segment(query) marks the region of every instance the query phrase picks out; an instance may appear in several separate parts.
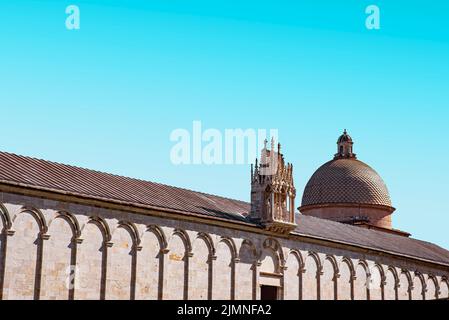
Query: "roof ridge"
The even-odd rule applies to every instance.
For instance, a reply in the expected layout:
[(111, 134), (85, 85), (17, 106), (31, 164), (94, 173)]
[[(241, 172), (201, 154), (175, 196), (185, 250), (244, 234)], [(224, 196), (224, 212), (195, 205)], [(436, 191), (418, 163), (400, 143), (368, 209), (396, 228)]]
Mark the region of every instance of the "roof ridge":
[(119, 178), (129, 179), (138, 182), (150, 183), (156, 185), (189, 192), (222, 199), (225, 200), (229, 200), (234, 202), (238, 202), (242, 204), (249, 204), (249, 202), (213, 194), (208, 193), (191, 189), (179, 187), (167, 184), (141, 179), (143, 178), (130, 177), (125, 175), (112, 173), (84, 167), (50, 160), (45, 159), (31, 156), (22, 155), (10, 152), (4, 151), (0, 151), (0, 154), (4, 154), (21, 158), (26, 159), (58, 165), (69, 167), (74, 169), (78, 169), (100, 174), (106, 175), (114, 177)]

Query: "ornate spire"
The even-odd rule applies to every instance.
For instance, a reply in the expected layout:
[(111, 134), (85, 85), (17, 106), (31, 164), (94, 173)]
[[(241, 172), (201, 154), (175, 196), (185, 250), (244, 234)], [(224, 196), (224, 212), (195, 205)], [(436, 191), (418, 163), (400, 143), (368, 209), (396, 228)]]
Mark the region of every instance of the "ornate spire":
[(285, 163), (283, 155), (281, 153), (281, 144), (277, 143), (277, 151), (275, 148), (276, 144), (273, 137), (271, 140), (271, 148), (269, 151), (266, 145), (268, 141), (265, 139), (265, 146), (262, 152), (260, 164), (256, 163), (255, 167), (251, 167), (252, 180), (251, 191), (251, 211), (248, 218), (262, 224), (265, 228), (275, 232), (284, 233), (288, 233), (295, 228), (295, 208), (294, 203), (296, 195), (296, 191), (293, 181), (293, 167), (290, 163)]
[(344, 131), (342, 135), (338, 138), (337, 145), (338, 147), (337, 152), (334, 157), (334, 159), (351, 158), (356, 159), (356, 154), (353, 153), (353, 144), (354, 144), (352, 139), (348, 134), (346, 129), (344, 129)]

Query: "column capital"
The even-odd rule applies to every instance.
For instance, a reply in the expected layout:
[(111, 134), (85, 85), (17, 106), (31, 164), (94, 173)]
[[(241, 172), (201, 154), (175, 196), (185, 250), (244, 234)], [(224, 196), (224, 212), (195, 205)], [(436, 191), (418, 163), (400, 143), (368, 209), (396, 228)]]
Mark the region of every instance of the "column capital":
[(45, 240), (49, 240), (50, 239), (50, 235), (48, 234), (41, 234), (39, 235), (40, 239)]

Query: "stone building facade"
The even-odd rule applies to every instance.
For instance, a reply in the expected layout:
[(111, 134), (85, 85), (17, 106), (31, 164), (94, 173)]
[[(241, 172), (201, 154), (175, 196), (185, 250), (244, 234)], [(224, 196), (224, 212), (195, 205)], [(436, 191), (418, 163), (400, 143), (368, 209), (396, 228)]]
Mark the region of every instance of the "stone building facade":
[[(405, 233), (369, 224), (369, 219), (362, 225), (299, 213), (294, 210), (295, 191), (292, 176), (293, 166), (285, 164), (279, 146), (277, 152), (264, 148), (261, 162), (252, 171), (252, 204), (206, 194), (0, 152), (0, 299), (125, 299), (254, 300), (272, 298), (291, 300), (424, 300), (449, 298), (449, 252), (435, 245), (410, 238)], [(277, 169), (266, 175), (260, 171), (270, 165), (274, 157)]]

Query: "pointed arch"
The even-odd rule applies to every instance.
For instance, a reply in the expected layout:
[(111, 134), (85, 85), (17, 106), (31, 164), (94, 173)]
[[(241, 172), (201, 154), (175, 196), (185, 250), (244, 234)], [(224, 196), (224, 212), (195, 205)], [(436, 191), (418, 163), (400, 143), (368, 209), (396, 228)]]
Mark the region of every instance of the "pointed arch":
[(439, 298), (442, 298), (449, 299), (449, 280), (447, 276), (442, 276), (439, 285)]
[(123, 228), (127, 230), (130, 234), (132, 238), (134, 247), (137, 248), (139, 245), (140, 247), (141, 240), (138, 229), (134, 223), (127, 221), (119, 221), (117, 228), (114, 232), (119, 228)]
[(84, 229), (89, 223), (95, 224), (101, 231), (103, 234), (105, 243), (109, 243), (110, 242), (112, 237), (110, 229), (108, 223), (102, 218), (98, 216), (91, 216), (87, 222), (84, 225), (81, 230), (81, 234)]
[(426, 287), (426, 283), (424, 277), (421, 272), (415, 270), (414, 275), (412, 289), (412, 300), (424, 300), (425, 296)]
[(337, 284), (339, 276), (339, 268), (336, 260), (334, 256), (330, 255), (326, 255), (323, 262), (323, 270), (321, 282), (320, 295), (320, 300), (337, 300)]
[[(247, 239), (244, 239), (242, 243), (242, 246), (246, 245), (247, 246), (250, 248), (251, 248), (252, 253), (255, 259), (258, 257), (258, 252), (256, 247), (252, 241)], [(240, 258), (239, 256), (238, 258)]]
[(112, 246), (110, 229), (108, 223), (102, 218), (98, 216), (90, 216), (80, 229), (81, 237), (77, 242), (77, 281), (78, 285), (75, 291), (75, 300), (82, 300), (89, 299), (102, 300), (106, 299), (106, 284), (108, 264), (108, 249)]
[(187, 254), (187, 255), (191, 255), (192, 253), (192, 246), (189, 235), (188, 235), (186, 231), (182, 229), (176, 229), (173, 231), (173, 235), (178, 235), (183, 241), (184, 242)]
[(384, 298), (384, 291), (385, 273), (383, 268), (382, 265), (376, 262), (370, 269), (369, 272), (368, 276), (369, 282), (368, 280), (369, 299), (372, 300), (383, 300)]
[(367, 274), (369, 271), (369, 266), (367, 262), (365, 261), (367, 260), (361, 259), (360, 258), (357, 264), (358, 267), (359, 265), (363, 267), (365, 270)]
[(147, 231), (154, 233), (158, 240), (159, 241), (161, 250), (163, 251), (167, 250), (168, 246), (168, 242), (164, 232), (159, 226), (155, 225), (148, 225), (147, 227)]
[[(426, 285), (426, 297), (425, 295), (426, 300), (434, 300), (439, 298), (439, 292), (440, 290), (437, 278), (432, 274), (430, 274), (427, 276)], [(430, 282), (430, 286), (429, 284)]]
[(302, 277), (304, 269), (304, 262), (302, 257), (299, 251), (295, 249), (291, 249), (288, 253), (284, 268), (283, 289), (284, 300), (302, 300), (302, 288), (303, 286), (302, 281)]
[[(1, 203), (0, 204), (0, 219), (1, 219), (3, 224), (3, 228), (1, 229), (8, 230), (11, 228), (12, 224), (9, 214), (9, 213), (5, 206)], [(1, 233), (4, 230), (0, 230)]]
[(48, 240), (46, 219), (40, 210), (32, 207), (24, 206), (11, 218), (12, 225), (11, 229), (13, 236), (7, 240), (9, 249), (8, 254), (9, 258), (5, 263), (5, 281), (10, 283), (14, 281), (18, 274), (22, 275), (23, 286), (10, 288), (9, 292), (6, 293), (8, 299), (30, 299), (39, 300), (41, 296), (43, 253), (44, 241)]
[(405, 275), (408, 281), (409, 289), (413, 284), (412, 280), (413, 282), (412, 276), (409, 270), (403, 269), (401, 270), (401, 274)]
[(2, 224), (0, 231), (0, 301), (3, 297), (3, 292), (5, 272), (6, 253), (7, 243), (7, 238), (6, 231), (11, 229), (12, 225), (10, 217), (8, 211), (4, 205), (0, 202), (0, 220)]
[(369, 268), (368, 264), (364, 259), (360, 259), (355, 267), (354, 294), (354, 299), (357, 300), (368, 300), (369, 298), (369, 290), (368, 286), (369, 272)]
[(286, 262), (282, 248), (278, 240), (272, 237), (268, 237), (263, 243), (263, 248), (272, 250), (276, 255), (277, 260), (278, 264), (276, 272), (278, 273), (282, 273), (283, 271), (283, 267), (285, 266), (285, 262)]
[(192, 256), (189, 260), (190, 267), (189, 268), (189, 299), (198, 300), (212, 300), (213, 270), (213, 262), (215, 258), (215, 249), (211, 237), (206, 233), (202, 232), (198, 232), (192, 244), (192, 248), (193, 252)]
[(299, 250), (295, 249), (291, 249), (289, 255), (291, 255), (295, 256), (298, 261), (300, 269), (301, 270), (305, 269), (304, 268), (304, 262), (305, 262), (303, 257)]
[(108, 249), (106, 287), (107, 287), (106, 298), (110, 300), (135, 300), (136, 290), (137, 251), (140, 250), (140, 239), (138, 231), (136, 227), (133, 223), (126, 221), (119, 221), (111, 235), (111, 243)]
[(238, 253), (235, 275), (236, 279), (235, 283), (236, 289), (236, 300), (255, 300), (257, 297), (257, 277), (258, 255), (257, 249), (252, 240), (244, 239), (241, 243)]
[(334, 269), (334, 273), (336, 277), (339, 273), (339, 268), (336, 258), (332, 255), (326, 255), (325, 260), (326, 260), (330, 261)]
[(351, 259), (345, 256), (341, 260), (339, 267), (339, 271), (340, 277), (338, 281), (337, 300), (354, 300), (354, 288), (355, 270), (354, 265)]
[(49, 222), (48, 227), (50, 229), (51, 225), (56, 219), (60, 218), (65, 220), (70, 226), (72, 230), (73, 234), (73, 239), (79, 239), (81, 236), (81, 230), (78, 221), (75, 216), (68, 212), (64, 211), (58, 211), (55, 217)]
[(225, 237), (221, 237), (216, 247), (217, 253), (217, 257), (213, 274), (213, 299), (230, 300), (235, 300), (235, 275), (236, 263), (238, 262), (236, 246), (232, 238)]
[(22, 214), (23, 213), (28, 213), (32, 215), (38, 224), (41, 236), (47, 232), (48, 228), (45, 217), (44, 216), (40, 210), (36, 208), (24, 206), (21, 209), (12, 219), (12, 224), (17, 219), (18, 215)]
[[(43, 260), (42, 299), (47, 300), (51, 299), (62, 300), (74, 300), (75, 286), (77, 273), (75, 269), (77, 256), (77, 242), (80, 237), (80, 229), (77, 219), (70, 213), (63, 211), (58, 211), (48, 223), (48, 240), (46, 241)], [(71, 286), (66, 285), (69, 279)]]
[(387, 271), (387, 272), (389, 271), (393, 274), (395, 282), (394, 285), (397, 287), (399, 284), (399, 276), (395, 267), (391, 266), (388, 266)]
[(374, 265), (374, 267), (378, 268), (378, 269), (380, 273), (382, 278), (381, 280), (384, 281), (385, 279), (385, 271), (382, 265), (377, 262)]
[(312, 251), (308, 251), (305, 261), (303, 277), (303, 283), (302, 298), (305, 300), (320, 300), (321, 296), (321, 287), (320, 280), (322, 273), (322, 264), (318, 254)]
[(236, 245), (233, 239), (228, 237), (224, 237), (224, 235), (219, 242), (223, 242), (227, 244), (230, 248), (231, 249), (232, 257), (233, 260), (237, 259), (238, 255)]
[(216, 250), (212, 239), (210, 235), (206, 233), (202, 232), (200, 232), (197, 234), (197, 238), (204, 240), (208, 247), (210, 257), (214, 257), (216, 253)]
[(323, 268), (320, 257), (319, 256), (316, 252), (312, 251), (309, 251), (307, 256), (312, 258), (315, 262), (317, 266), (318, 269), (317, 272), (322, 272), (322, 268)]
[(398, 276), (399, 280), (398, 291), (398, 300), (410, 300), (411, 298), (411, 290), (413, 285), (413, 281), (410, 272), (406, 269), (401, 269), (400, 275), (399, 273)]
[(146, 225), (144, 230), (140, 237), (140, 242), (139, 246), (142, 249), (138, 251), (136, 277), (139, 281), (136, 282), (136, 300), (162, 300), (163, 296), (164, 280), (166, 268), (165, 263), (168, 251), (168, 243), (164, 232), (158, 225)]
[(348, 266), (350, 271), (351, 277), (355, 277), (355, 268), (352, 260), (346, 256), (344, 256), (341, 261), (343, 262), (341, 263), (346, 263)]
[(189, 284), (189, 269), (190, 259), (193, 255), (190, 238), (186, 231), (182, 229), (174, 229), (170, 238), (169, 237), (168, 249), (167, 269), (164, 273), (164, 289), (163, 291), (164, 299), (175, 300), (188, 300)]
[(384, 291), (384, 300), (397, 300), (398, 298), (398, 292), (400, 280), (396, 268), (390, 265), (385, 272)]

